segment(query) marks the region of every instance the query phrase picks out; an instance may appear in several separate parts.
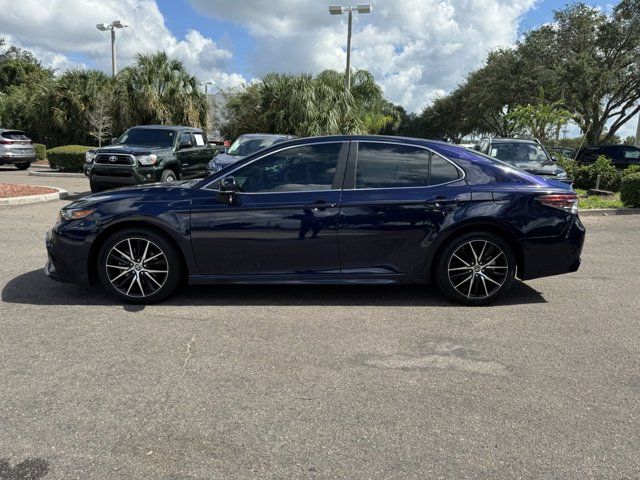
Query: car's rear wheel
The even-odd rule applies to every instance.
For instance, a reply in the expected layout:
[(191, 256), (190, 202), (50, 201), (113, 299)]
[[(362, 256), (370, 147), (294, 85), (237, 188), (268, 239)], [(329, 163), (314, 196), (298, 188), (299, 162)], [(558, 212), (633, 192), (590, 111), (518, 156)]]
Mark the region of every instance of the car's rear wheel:
[(161, 177), (161, 182), (173, 182), (177, 180), (177, 176), (175, 172), (172, 170), (168, 169), (163, 171)]
[(178, 253), (170, 241), (154, 231), (142, 229), (126, 229), (114, 234), (102, 245), (98, 258), (98, 275), (103, 286), (111, 293), (123, 301), (130, 303), (154, 303), (164, 299), (174, 292), (180, 281), (182, 274), (182, 266)]
[(515, 257), (511, 248), (502, 238), (494, 234), (477, 232), (465, 234), (451, 242), (442, 252), (438, 260), (436, 276), (438, 285), (443, 293), (453, 301), (467, 305), (485, 305), (493, 302), (505, 293), (513, 283), (516, 271), (516, 264)]
[(28, 169), (31, 165), (31, 162), (25, 162), (21, 163), (16, 163), (15, 165), (18, 170), (24, 170)]

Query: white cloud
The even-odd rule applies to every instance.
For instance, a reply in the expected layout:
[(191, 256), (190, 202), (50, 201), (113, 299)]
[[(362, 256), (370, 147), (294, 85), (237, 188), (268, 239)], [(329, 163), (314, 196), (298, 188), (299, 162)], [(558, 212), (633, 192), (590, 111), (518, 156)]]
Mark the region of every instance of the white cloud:
[(111, 65), (109, 34), (96, 30), (96, 24), (118, 19), (126, 22), (130, 28), (117, 30), (117, 58), (119, 67), (131, 63), (136, 53), (147, 53), (162, 50), (181, 59), (189, 70), (203, 81), (214, 81), (222, 88), (236, 86), (245, 81), (241, 75), (227, 73), (233, 54), (195, 30), (189, 30), (183, 39), (177, 39), (165, 25), (164, 17), (154, 0), (0, 0), (0, 9), (3, 13), (0, 23), (0, 34), (14, 43), (30, 49), (49, 66), (62, 70), (71, 66), (83, 66), (84, 62), (74, 62), (67, 57), (71, 54), (83, 56), (103, 70), (110, 71)]
[[(469, 71), (480, 66), (491, 49), (510, 44), (515, 40), (520, 17), (535, 4), (536, 0), (373, 0), (374, 12), (367, 15), (354, 14), (352, 67), (369, 69), (382, 85), (388, 98), (416, 112), (426, 105), (436, 96), (454, 88)], [(343, 69), (346, 61), (346, 16), (333, 17), (328, 14), (328, 3), (314, 0), (190, 0), (196, 9), (206, 15), (244, 26), (255, 40), (256, 50), (251, 60), (254, 75), (262, 75), (268, 71), (317, 72), (326, 68)]]

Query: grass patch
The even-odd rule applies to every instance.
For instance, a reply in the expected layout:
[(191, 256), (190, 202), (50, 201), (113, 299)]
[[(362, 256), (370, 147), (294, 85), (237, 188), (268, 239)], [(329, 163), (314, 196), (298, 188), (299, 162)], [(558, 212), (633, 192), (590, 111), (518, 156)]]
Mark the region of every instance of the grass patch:
[(621, 202), (619, 193), (615, 193), (615, 195), (610, 197), (606, 197), (594, 196), (586, 197), (586, 190), (582, 189), (575, 189), (579, 196), (579, 209), (591, 209), (624, 208), (623, 203)]

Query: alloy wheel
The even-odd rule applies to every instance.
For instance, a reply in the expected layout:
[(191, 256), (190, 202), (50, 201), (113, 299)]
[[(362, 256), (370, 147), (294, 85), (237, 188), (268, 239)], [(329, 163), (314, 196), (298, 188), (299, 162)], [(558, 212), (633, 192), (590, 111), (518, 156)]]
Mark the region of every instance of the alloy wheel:
[(107, 277), (112, 286), (122, 294), (128, 297), (135, 298), (148, 297), (158, 292), (165, 284), (169, 275), (169, 265), (166, 255), (156, 243), (144, 238), (130, 237), (121, 240), (112, 247), (107, 256), (105, 265)]
[(454, 289), (460, 294), (469, 299), (485, 299), (493, 295), (504, 285), (509, 273), (509, 266), (507, 257), (502, 249), (488, 240), (479, 239), (469, 241), (459, 246), (450, 257), (447, 267), (448, 278)]

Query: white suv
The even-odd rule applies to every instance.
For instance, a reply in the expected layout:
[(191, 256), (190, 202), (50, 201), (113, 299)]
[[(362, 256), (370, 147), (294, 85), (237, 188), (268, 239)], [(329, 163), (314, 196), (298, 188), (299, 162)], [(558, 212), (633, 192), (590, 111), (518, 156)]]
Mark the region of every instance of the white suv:
[(0, 165), (9, 164), (14, 164), (18, 169), (23, 170), (27, 169), (36, 158), (36, 154), (32, 141), (27, 137), (23, 131), (16, 130), (0, 129)]

